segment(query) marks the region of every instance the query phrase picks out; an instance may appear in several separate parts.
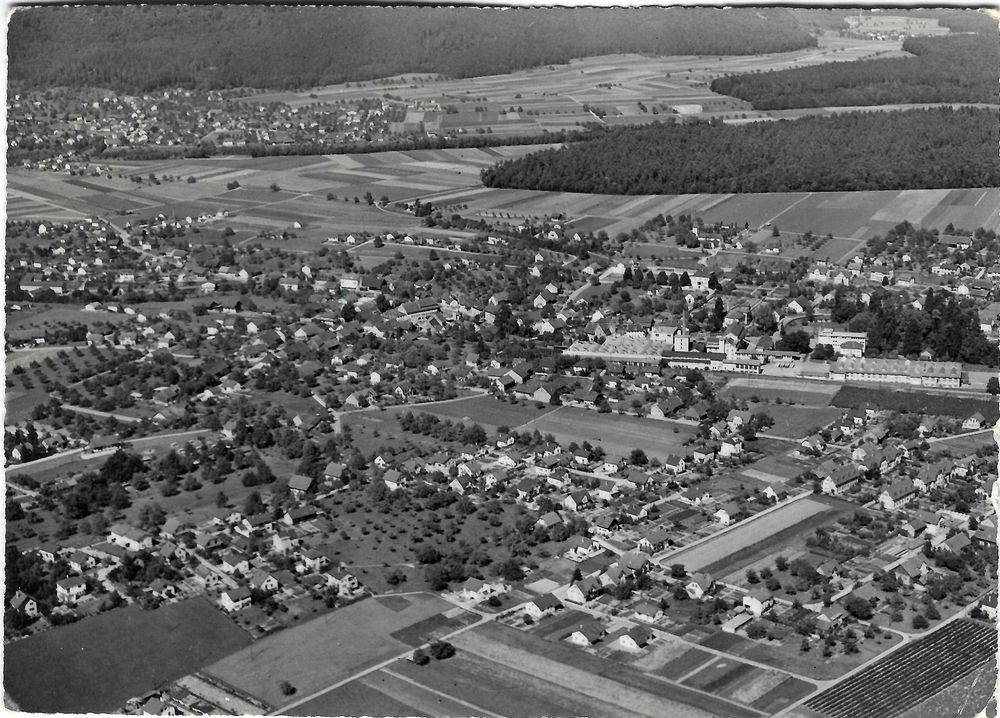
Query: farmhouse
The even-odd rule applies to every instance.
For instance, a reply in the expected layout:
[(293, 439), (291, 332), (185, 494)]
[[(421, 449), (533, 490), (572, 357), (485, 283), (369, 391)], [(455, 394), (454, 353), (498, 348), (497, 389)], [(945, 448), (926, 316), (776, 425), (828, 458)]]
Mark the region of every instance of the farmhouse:
[(909, 481), (896, 481), (885, 488), (879, 495), (879, 500), (885, 510), (893, 510), (906, 505), (916, 496), (917, 490), (913, 483)]

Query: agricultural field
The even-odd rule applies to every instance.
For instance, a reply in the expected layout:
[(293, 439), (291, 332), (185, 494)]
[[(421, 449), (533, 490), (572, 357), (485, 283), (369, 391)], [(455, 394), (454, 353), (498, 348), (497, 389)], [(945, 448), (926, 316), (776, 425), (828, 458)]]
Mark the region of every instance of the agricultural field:
[(407, 651), (411, 647), (392, 637), (392, 633), (430, 617), (451, 609), (452, 605), (430, 594), (418, 594), (405, 597), (393, 597), (389, 605), (377, 599), (364, 600), (268, 637), (207, 667), (206, 672), (276, 707), (288, 705), (295, 698), (283, 695), (279, 687), (280, 681), (287, 680), (296, 687), (298, 695), (308, 695), (347, 678), (359, 671)]
[(753, 547), (770, 542), (786, 529), (795, 526), (807, 520), (814, 523), (818, 516), (829, 513), (833, 509), (828, 505), (809, 497), (795, 501), (758, 518), (748, 520), (717, 536), (706, 540), (694, 547), (679, 550), (661, 559), (660, 564), (667, 566), (681, 562), (689, 572), (700, 571), (711, 565), (718, 573), (720, 562), (727, 561), (735, 554), (749, 547)]
[(165, 606), (155, 611), (144, 611), (134, 605), (96, 616), (6, 645), (4, 659), (4, 687), (21, 710), (30, 712), (101, 713), (118, 713), (127, 699), (163, 686), (249, 644), (249, 636), (204, 598), (196, 598)]
[(645, 123), (679, 114), (687, 116), (716, 117), (732, 120), (768, 117), (741, 100), (712, 92), (708, 83), (721, 75), (781, 69), (865, 58), (879, 51), (884, 57), (905, 56), (898, 41), (877, 41), (840, 38), (831, 35), (821, 37), (819, 46), (795, 51), (739, 57), (609, 55), (576, 59), (561, 65), (552, 65), (509, 74), (467, 78), (414, 81), (414, 77), (400, 76), (389, 81), (365, 82), (325, 86), (301, 92), (271, 92), (250, 98), (262, 102), (280, 101), (293, 106), (353, 101), (389, 93), (411, 104), (452, 106), (455, 113), (409, 111), (406, 122), (423, 122), (426, 129), (434, 131), (464, 130), (468, 132), (490, 130), (495, 134), (539, 134), (545, 130), (574, 129), (581, 123), (598, 121), (598, 117), (584, 108), (584, 104), (604, 110), (603, 122), (608, 125)]
[(934, 632), (927, 637), (900, 648), (889, 656), (812, 698), (805, 704), (809, 709), (829, 718), (894, 718), (975, 670), (995, 656), (997, 648), (997, 636), (995, 628), (989, 624), (960, 619)]
[(568, 406), (563, 406), (521, 427), (521, 429), (539, 430), (543, 435), (552, 433), (557, 441), (564, 444), (587, 441), (600, 446), (610, 455), (628, 456), (634, 448), (642, 448), (649, 457), (665, 459), (672, 454), (684, 455), (685, 451), (684, 442), (695, 435), (695, 426), (615, 414), (600, 414), (594, 411)]
[[(723, 715), (745, 718), (758, 714), (739, 704), (648, 675), (620, 663), (603, 659), (564, 643), (550, 641), (497, 624), (488, 624), (455, 637), (453, 641), (459, 656), (468, 656), (488, 663), (491, 669), (485, 675), (530, 675), (517, 692), (525, 696), (524, 709), (508, 708), (497, 712), (506, 715), (537, 715), (539, 711), (530, 707), (547, 695), (560, 697), (568, 693), (577, 699), (555, 715), (646, 716), (657, 717), (667, 714), (681, 718), (698, 716)], [(590, 710), (566, 710), (574, 707), (578, 701), (585, 701)]]
[[(962, 678), (928, 699), (911, 708), (903, 714), (903, 718), (924, 718), (928, 716), (964, 716), (976, 710), (984, 710), (987, 715), (996, 715), (995, 685), (997, 674), (997, 660), (992, 658)], [(986, 707), (992, 703), (992, 708)]]

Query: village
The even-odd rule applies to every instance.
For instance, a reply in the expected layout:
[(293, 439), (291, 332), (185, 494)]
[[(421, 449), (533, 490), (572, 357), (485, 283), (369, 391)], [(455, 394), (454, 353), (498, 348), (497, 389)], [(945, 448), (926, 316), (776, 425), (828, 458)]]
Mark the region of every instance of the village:
[[(776, 228), (709, 227), (687, 216), (612, 241), (565, 230), (556, 219), (454, 238), (413, 233), (333, 236), (310, 255), (282, 249), (272, 236), (231, 244), (224, 212), (193, 218), (150, 217), (121, 227), (100, 216), (74, 223), (8, 222), (8, 318), (26, 317), (7, 333), (8, 361), (8, 562), (16, 573), (4, 631), (9, 641), (134, 604), (148, 610), (204, 596), (254, 640), (398, 588), (435, 591), (461, 609), (482, 611), (520, 630), (540, 630), (605, 657), (609, 648), (639, 655), (683, 627), (700, 626), (706, 645), (724, 647), (723, 633), (762, 645), (756, 660), (786, 672), (803, 655), (822, 654), (823, 666), (803, 675), (822, 679), (973, 608), (973, 616), (995, 617), (996, 519), (988, 500), (994, 474), (995, 369), (943, 357), (919, 336), (910, 356), (870, 350), (878, 307), (909, 306), (979, 318), (953, 339), (986, 364), (997, 354), (996, 239), (984, 233), (939, 235), (905, 226), (843, 261), (758, 270), (710, 264), (712, 250), (776, 236)], [(216, 697), (190, 690), (191, 681), (131, 706), (186, 714)], [(922, 413), (874, 388), (889, 385), (943, 392), (940, 414)], [(660, 235), (665, 246), (696, 244), (652, 260), (630, 255), (631, 246)], [(392, 251), (378, 264), (358, 262), (355, 249), (366, 246)]]

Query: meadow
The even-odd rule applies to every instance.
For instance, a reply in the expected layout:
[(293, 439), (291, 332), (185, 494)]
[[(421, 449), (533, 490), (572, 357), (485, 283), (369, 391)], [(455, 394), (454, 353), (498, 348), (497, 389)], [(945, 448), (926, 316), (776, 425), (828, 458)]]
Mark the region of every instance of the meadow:
[(118, 713), (127, 699), (161, 687), (249, 644), (249, 636), (203, 597), (163, 606), (155, 611), (144, 611), (135, 605), (115, 610), (9, 644), (4, 649), (4, 687), (22, 711), (51, 713)]
[(453, 608), (451, 604), (429, 593), (406, 596), (401, 603), (397, 596), (388, 604), (378, 599), (365, 600), (272, 635), (207, 667), (206, 672), (276, 707), (289, 705), (296, 698), (282, 694), (279, 683), (286, 679), (296, 687), (298, 696), (305, 696), (350, 677), (355, 673), (406, 651), (410, 646), (390, 636), (393, 632)]

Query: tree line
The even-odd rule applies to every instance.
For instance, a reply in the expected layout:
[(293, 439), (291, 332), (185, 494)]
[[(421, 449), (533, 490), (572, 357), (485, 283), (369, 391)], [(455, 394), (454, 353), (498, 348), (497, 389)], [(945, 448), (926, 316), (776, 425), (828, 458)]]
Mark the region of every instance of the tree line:
[(12, 16), (9, 35), (10, 79), (38, 86), (98, 86), (136, 93), (168, 87), (230, 88), (297, 88), (386, 77), (404, 73), (431, 73), (460, 78), (503, 73), (568, 61), (572, 58), (627, 52), (669, 55), (746, 55), (789, 51), (818, 44), (786, 10), (780, 8), (716, 9), (703, 8), (583, 9), (568, 11), (535, 9), (211, 6), (90, 7), (24, 8)]
[(734, 127), (720, 122), (616, 128), (597, 138), (503, 162), (483, 170), (480, 177), (487, 187), (616, 194), (660, 194), (875, 190), (991, 186), (1000, 182), (1000, 162), (996, 151), (999, 135), (996, 111), (973, 108), (937, 108), (907, 111), (846, 113), (829, 117), (811, 116), (792, 121), (762, 122)]
[(758, 110), (781, 110), (789, 108), (950, 102), (997, 103), (999, 98), (996, 68), (1000, 65), (1000, 49), (994, 24), (991, 32), (937, 37), (912, 37), (904, 41), (903, 48), (913, 57), (858, 60), (759, 73), (726, 76), (712, 81), (711, 90), (748, 101)]

